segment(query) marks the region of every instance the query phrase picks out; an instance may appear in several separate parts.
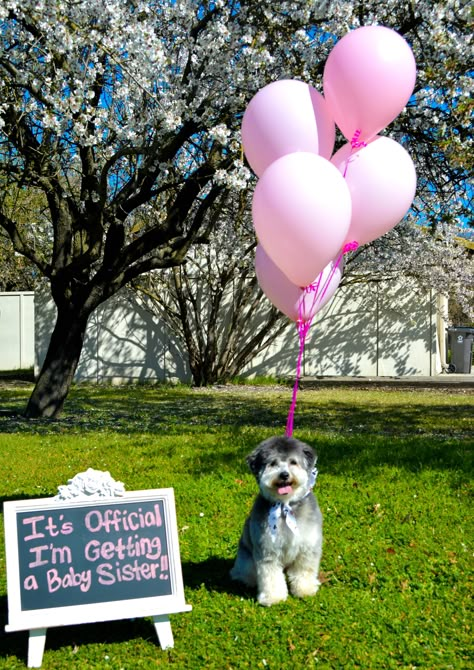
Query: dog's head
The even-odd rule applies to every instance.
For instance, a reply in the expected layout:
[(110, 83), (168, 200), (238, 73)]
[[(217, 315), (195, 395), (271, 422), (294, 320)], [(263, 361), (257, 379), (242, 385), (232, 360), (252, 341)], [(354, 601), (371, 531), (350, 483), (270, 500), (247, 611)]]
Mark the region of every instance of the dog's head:
[(303, 498), (311, 487), (311, 475), (316, 462), (316, 454), (310, 446), (296, 439), (288, 437), (272, 437), (262, 442), (247, 458), (247, 462), (259, 485), (262, 495), (271, 502), (284, 501), (288, 503)]

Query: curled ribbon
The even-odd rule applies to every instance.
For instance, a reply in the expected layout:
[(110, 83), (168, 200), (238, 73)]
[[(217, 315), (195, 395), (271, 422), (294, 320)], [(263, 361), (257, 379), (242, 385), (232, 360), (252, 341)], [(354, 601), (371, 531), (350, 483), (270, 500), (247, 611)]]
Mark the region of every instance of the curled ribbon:
[(363, 141), (359, 141), (359, 138), (361, 134), (361, 129), (357, 129), (354, 134), (351, 140), (351, 145), (352, 149), (360, 148), (362, 147), (366, 147), (367, 143)]
[(350, 162), (352, 154), (356, 149), (359, 149), (367, 146), (367, 142), (359, 140), (361, 133), (361, 129), (357, 129), (354, 134), (350, 142), (351, 146), (351, 151), (347, 159), (344, 171), (343, 176), (346, 177), (348, 166)]

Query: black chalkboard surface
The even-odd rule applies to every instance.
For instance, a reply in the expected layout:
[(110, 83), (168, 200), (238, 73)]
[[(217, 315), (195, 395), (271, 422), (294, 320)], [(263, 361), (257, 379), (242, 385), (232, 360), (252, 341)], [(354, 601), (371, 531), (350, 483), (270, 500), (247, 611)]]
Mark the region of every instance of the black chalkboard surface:
[(93, 621), (173, 613), (191, 609), (185, 604), (180, 559), (173, 488), (130, 492), (119, 498), (99, 498), (64, 502), (49, 498), (45, 499), (10, 502), (4, 503), (9, 615), (7, 631), (39, 628)]
[(171, 595), (167, 534), (164, 519), (163, 500), (117, 503), (109, 505), (75, 507), (67, 510), (39, 510), (17, 513), (17, 526), (19, 553), (19, 575), (22, 610), (29, 610), (158, 596)]

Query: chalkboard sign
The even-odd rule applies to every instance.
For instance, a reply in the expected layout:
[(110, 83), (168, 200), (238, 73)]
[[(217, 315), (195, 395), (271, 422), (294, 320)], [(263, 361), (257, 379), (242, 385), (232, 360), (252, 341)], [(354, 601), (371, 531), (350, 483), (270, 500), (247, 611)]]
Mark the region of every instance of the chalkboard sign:
[(180, 559), (173, 488), (130, 492), (119, 498), (80, 499), (64, 502), (52, 498), (4, 503), (9, 617), (7, 631), (41, 629), (54, 626), (152, 615), (158, 617), (191, 609), (185, 602)]

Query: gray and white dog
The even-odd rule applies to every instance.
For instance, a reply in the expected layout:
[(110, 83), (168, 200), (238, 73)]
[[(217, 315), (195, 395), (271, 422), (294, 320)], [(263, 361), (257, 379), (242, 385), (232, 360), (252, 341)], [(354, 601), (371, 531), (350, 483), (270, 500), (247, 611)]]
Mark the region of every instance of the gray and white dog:
[(262, 442), (247, 458), (247, 462), (259, 485), (259, 491), (250, 514), (245, 523), (239, 544), (237, 556), (230, 577), (258, 590), (258, 603), (267, 606), (286, 600), (288, 593), (288, 585), (293, 596), (302, 597), (314, 595), (320, 586), (318, 577), (322, 548), (322, 515), (313, 491), (317, 471), (315, 467), (316, 455), (309, 445), (290, 437), (272, 437)]

